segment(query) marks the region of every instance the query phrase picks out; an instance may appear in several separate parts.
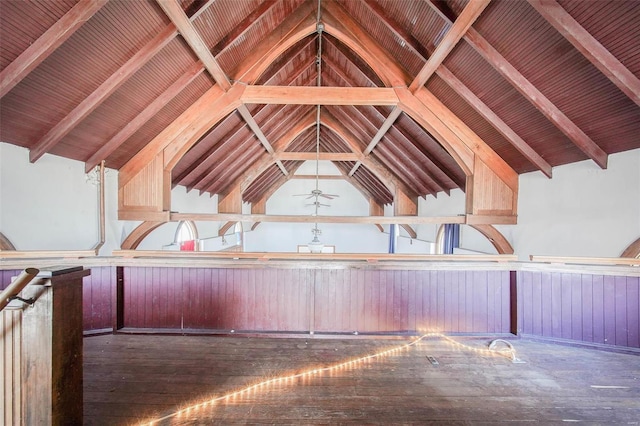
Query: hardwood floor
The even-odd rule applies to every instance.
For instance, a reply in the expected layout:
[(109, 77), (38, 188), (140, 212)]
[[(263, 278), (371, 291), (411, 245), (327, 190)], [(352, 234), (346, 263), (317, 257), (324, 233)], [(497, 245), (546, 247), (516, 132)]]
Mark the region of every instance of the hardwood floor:
[[(284, 384), (265, 386), (239, 397), (177, 415), (173, 414), (191, 404), (216, 397), (277, 376), (330, 365), (404, 344), (408, 340), (336, 339), (302, 339), (190, 336), (120, 335), (91, 336), (84, 339), (84, 423), (88, 425), (115, 425), (134, 424), (169, 415), (158, 424), (184, 425), (199, 424), (467, 424), (517, 422), (534, 422), (546, 424), (580, 421), (592, 424), (638, 424), (640, 420), (640, 356), (522, 340), (511, 340), (524, 364), (515, 364), (505, 357), (478, 353), (437, 338), (426, 339), (393, 355), (378, 358), (354, 367), (291, 380)], [(485, 349), (491, 338), (454, 338), (472, 348)], [(435, 358), (437, 365), (432, 364), (429, 357)]]

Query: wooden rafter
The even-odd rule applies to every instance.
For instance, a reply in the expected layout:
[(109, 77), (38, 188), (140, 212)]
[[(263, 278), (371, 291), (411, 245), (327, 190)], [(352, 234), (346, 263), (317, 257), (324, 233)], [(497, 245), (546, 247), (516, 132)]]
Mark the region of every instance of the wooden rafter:
[[(274, 152), (273, 148), (262, 131), (257, 123), (250, 113), (245, 105), (241, 105), (238, 107), (238, 111), (248, 125), (265, 148), (269, 154), (273, 154)], [(286, 169), (278, 159), (276, 163), (284, 175), (288, 175), (288, 171)]]
[(228, 91), (231, 87), (231, 83), (202, 38), (179, 4), (176, 0), (156, 0), (157, 3), (163, 10), (176, 27), (187, 43), (202, 62), (204, 66), (212, 76), (216, 82), (224, 91)]
[(107, 3), (107, 0), (81, 0), (42, 35), (25, 50), (10, 64), (0, 73), (0, 99), (4, 96), (35, 68), (47, 58), (50, 54), (70, 37), (86, 22)]
[(485, 119), (501, 134), (526, 158), (549, 178), (552, 176), (552, 166), (545, 160), (492, 110), (465, 85), (447, 69), (441, 66), (437, 73), (444, 81), (462, 97)]
[[(363, 153), (365, 156), (369, 155), (391, 127), (402, 112), (400, 108), (395, 107), (389, 115), (385, 120), (378, 130), (376, 134), (367, 147)], [(361, 164), (359, 160), (354, 166), (349, 173), (349, 176), (353, 176), (353, 175)]]
[(29, 158), (31, 162), (35, 162), (49, 151), (77, 125), (123, 84), (173, 39), (177, 33), (175, 26), (171, 24), (162, 31), (137, 52), (123, 65), (105, 81), (90, 95), (86, 98), (41, 138), (30, 151)]
[(614, 84), (640, 107), (640, 80), (572, 17), (563, 7), (554, 0), (529, 0), (530, 4), (559, 32), (599, 70)]
[(428, 81), (428, 80), (453, 49), (490, 2), (490, 0), (475, 0), (469, 1), (461, 13), (456, 19), (425, 64), (409, 86), (409, 90), (414, 93)]
[[(487, 106), (443, 64), (436, 68), (436, 74), (442, 79), (455, 91), (462, 97), (514, 146), (524, 156), (546, 175), (551, 176), (551, 166), (514, 131)], [(386, 14), (379, 4), (372, 0), (366, 0), (365, 3), (369, 9), (400, 41), (418, 56), (426, 60), (430, 57), (429, 52), (408, 32)], [(445, 172), (460, 188), (464, 187), (464, 182), (458, 182), (443, 166), (435, 165)]]
[[(483, 37), (473, 28), (469, 28), (464, 38), (479, 54), (519, 92), (533, 105), (584, 153), (603, 169), (607, 167), (607, 154), (587, 135), (510, 63)], [(452, 23), (451, 11), (444, 5), (431, 0), (426, 3), (447, 22)]]
[(181, 76), (146, 107), (135, 117), (131, 120), (106, 142), (86, 161), (85, 170), (87, 173), (103, 160), (110, 156), (114, 152), (130, 137), (152, 118), (172, 99), (199, 76), (203, 70), (202, 64), (198, 62), (186, 70)]
[[(228, 78), (209, 49), (204, 41), (178, 3), (174, 0), (157, 0), (157, 2), (176, 26), (191, 48), (201, 61), (220, 87), (225, 91), (231, 90), (232, 85)], [(273, 153), (273, 149), (257, 123), (244, 104), (237, 107), (240, 114), (270, 155)], [(288, 172), (281, 162), (276, 162), (283, 173), (287, 176)]]

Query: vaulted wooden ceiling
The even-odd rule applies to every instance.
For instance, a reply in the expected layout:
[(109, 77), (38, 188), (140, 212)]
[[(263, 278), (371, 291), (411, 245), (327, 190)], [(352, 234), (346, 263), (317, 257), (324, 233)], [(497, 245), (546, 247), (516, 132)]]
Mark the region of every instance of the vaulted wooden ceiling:
[[(553, 166), (589, 159), (606, 168), (607, 154), (640, 148), (640, 1), (469, 0), (155, 0), (0, 0), (0, 140), (28, 148), (32, 162), (49, 153), (85, 162), (88, 171), (105, 159), (107, 167), (121, 169), (215, 85), (227, 91), (254, 57), (265, 54), (267, 48), (278, 52), (263, 72), (247, 83), (257, 86), (302, 86), (359, 87), (423, 87), (461, 120), (519, 174), (536, 170), (551, 177)], [(212, 126), (177, 162), (171, 172), (171, 183), (204, 193), (223, 194), (240, 186), (243, 201), (258, 203), (289, 179), (304, 160), (315, 159), (318, 127), (320, 158), (333, 161), (346, 179), (377, 204), (390, 204), (394, 198), (389, 183), (414, 196), (434, 195), (465, 187), (465, 172), (434, 135), (395, 106), (322, 104), (318, 120), (316, 105), (294, 104), (241, 104)], [(347, 41), (357, 39), (380, 63), (374, 65), (399, 70), (405, 81), (388, 81)], [(321, 27), (285, 49), (278, 49), (294, 27), (319, 20)], [(322, 30), (327, 23), (335, 34)], [(338, 30), (350, 37), (338, 37)]]

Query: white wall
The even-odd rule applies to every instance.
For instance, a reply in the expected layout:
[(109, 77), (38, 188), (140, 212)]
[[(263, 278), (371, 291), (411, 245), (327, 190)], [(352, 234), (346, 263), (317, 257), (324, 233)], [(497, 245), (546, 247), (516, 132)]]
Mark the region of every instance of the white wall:
[[(28, 150), (5, 143), (0, 143), (0, 231), (20, 250), (85, 250), (93, 248), (99, 240), (99, 194), (97, 184), (89, 182), (84, 172), (84, 163), (74, 161), (51, 155), (46, 155), (32, 165), (28, 159)], [(113, 248), (119, 246), (122, 228), (117, 225), (116, 215), (117, 205), (117, 173), (109, 169), (106, 174), (106, 218), (107, 222), (106, 243), (100, 253), (110, 253)]]
[[(520, 175), (519, 211), (518, 225), (498, 227), (508, 239), (521, 259), (526, 260), (530, 254), (568, 256), (592, 256), (615, 257), (640, 235), (640, 149), (609, 155), (609, 169), (601, 170), (591, 160), (554, 168), (554, 179), (548, 179), (539, 172)], [(80, 250), (92, 248), (98, 240), (98, 187), (87, 180), (83, 163), (47, 154), (34, 164), (28, 163), (28, 150), (0, 142), (0, 229), (19, 250)], [(388, 233), (382, 233), (373, 225), (318, 224), (322, 231), (321, 242), (336, 245), (336, 252), (386, 252), (388, 248)], [(263, 223), (255, 231), (246, 233), (245, 243), (247, 251), (295, 251), (297, 245), (311, 241), (313, 224), (291, 224)], [(106, 170), (106, 243), (99, 254), (109, 255), (138, 223), (117, 220), (117, 171)], [(368, 202), (355, 188), (343, 180), (320, 180), (320, 190), (341, 195), (328, 203), (333, 207), (320, 209), (319, 214), (344, 215), (368, 215)], [(305, 207), (305, 198), (292, 195), (307, 193), (315, 188), (315, 180), (292, 179), (280, 188), (267, 202), (267, 214), (313, 214), (313, 207)], [(419, 215), (424, 216), (446, 216), (464, 213), (464, 193), (455, 189), (450, 196), (442, 195), (419, 200)], [(172, 211), (214, 213), (217, 209), (217, 198), (186, 191), (182, 186), (172, 190)], [(398, 244), (399, 252), (429, 253), (429, 245), (424, 241), (434, 241), (438, 225), (421, 225), (417, 227), (418, 240), (411, 241), (403, 230)], [(166, 224), (151, 234), (139, 248), (158, 250), (173, 241), (177, 224)], [(490, 243), (480, 234), (468, 227), (462, 227), (461, 247), (468, 250), (496, 253)], [(197, 222), (200, 238), (208, 239), (207, 249), (225, 248), (217, 234), (219, 222)], [(298, 174), (315, 174), (315, 162), (309, 162), (299, 169)], [(321, 162), (321, 174), (338, 173), (330, 163)], [(233, 236), (227, 236), (228, 246), (235, 242)]]
[(504, 226), (498, 227), (511, 243), (521, 259), (527, 259), (531, 255), (617, 257), (630, 244), (640, 236), (640, 148), (628, 152), (609, 155), (608, 168), (603, 171), (591, 160), (553, 168), (553, 179), (545, 178), (540, 172), (520, 175), (519, 217), (517, 226)]

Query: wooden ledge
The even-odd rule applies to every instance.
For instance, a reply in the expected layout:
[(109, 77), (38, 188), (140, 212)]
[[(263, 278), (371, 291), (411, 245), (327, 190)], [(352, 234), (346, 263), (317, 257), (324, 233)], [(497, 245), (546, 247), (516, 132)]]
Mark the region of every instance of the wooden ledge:
[(71, 250), (67, 251), (63, 250), (59, 251), (53, 250), (32, 250), (24, 251), (0, 250), (0, 259), (75, 259), (89, 257), (96, 257), (97, 255), (96, 250)]
[(557, 264), (571, 264), (594, 265), (617, 265), (640, 266), (640, 258), (611, 258), (589, 257), (568, 257), (546, 256), (531, 255), (529, 259), (533, 262)]
[(323, 253), (315, 254), (311, 253), (279, 252), (199, 252), (177, 251), (153, 251), (131, 250), (115, 250), (112, 255), (128, 258), (137, 258), (196, 259), (200, 258), (215, 259), (252, 259), (264, 261), (269, 260), (293, 260), (316, 261), (360, 261), (372, 263), (388, 261), (390, 262), (399, 261), (432, 262), (436, 261), (443, 262), (512, 262), (517, 261), (517, 256), (513, 255), (433, 255), (399, 254), (351, 253)]

